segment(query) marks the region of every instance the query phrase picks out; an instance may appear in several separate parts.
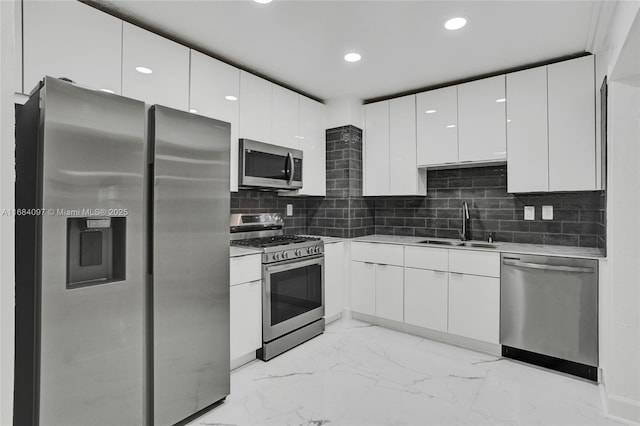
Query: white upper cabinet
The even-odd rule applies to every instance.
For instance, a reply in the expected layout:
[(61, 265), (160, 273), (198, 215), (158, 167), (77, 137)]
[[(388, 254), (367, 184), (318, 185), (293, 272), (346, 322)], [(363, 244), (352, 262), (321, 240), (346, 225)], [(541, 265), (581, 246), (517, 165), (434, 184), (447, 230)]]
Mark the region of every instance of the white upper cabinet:
[(181, 110), (188, 111), (189, 107), (189, 63), (190, 49), (160, 36), (125, 22), (123, 26), (122, 61), (122, 95), (141, 100), (148, 104), (158, 104)]
[(554, 64), (548, 66), (549, 155), (549, 190), (556, 191), (596, 190), (596, 186), (595, 99), (594, 55)]
[(495, 76), (459, 85), (458, 90), (458, 127), (459, 161), (466, 162), (498, 161), (506, 159), (506, 125), (505, 102), (505, 75)]
[(507, 80), (508, 192), (532, 192), (597, 190), (596, 164), (594, 56), (580, 58), (509, 74)]
[(231, 123), (230, 160), (230, 191), (238, 191), (238, 135), (239, 113), (239, 70), (229, 65), (191, 49), (191, 60), (190, 101), (189, 108), (196, 113), (205, 116)]
[(507, 166), (508, 192), (537, 192), (548, 191), (549, 186), (548, 171), (549, 167), (548, 148), (547, 103), (547, 67), (539, 67), (509, 74), (506, 78), (507, 90)]
[(389, 101), (389, 155), (390, 159), (389, 170), (389, 195), (426, 195), (426, 171), (419, 172), (416, 162), (416, 95), (411, 95), (403, 97), (396, 98)]
[(326, 196), (326, 191), (326, 109), (325, 105), (303, 96), (299, 96), (299, 117), (300, 147), (303, 151), (303, 188), (297, 192), (301, 195)]
[(417, 166), (427, 166), (458, 162), (457, 95), (457, 85), (443, 88), (417, 94)]
[(272, 84), (268, 81), (251, 74), (244, 71), (240, 71), (240, 112), (239, 137), (268, 143), (272, 143)]
[(299, 114), (299, 95), (291, 90), (273, 84), (272, 88), (271, 143), (288, 148), (296, 149), (300, 149)]
[(390, 185), (389, 176), (390, 178), (389, 143), (389, 101), (383, 101), (365, 105), (365, 121), (364, 144), (363, 150), (364, 154), (363, 192), (365, 196), (384, 195), (389, 195)]
[(87, 5), (76, 1), (23, 1), (23, 19), (24, 81), (23, 90), (27, 95), (46, 74), (53, 77), (66, 77), (81, 85), (121, 93), (122, 35), (122, 21)]

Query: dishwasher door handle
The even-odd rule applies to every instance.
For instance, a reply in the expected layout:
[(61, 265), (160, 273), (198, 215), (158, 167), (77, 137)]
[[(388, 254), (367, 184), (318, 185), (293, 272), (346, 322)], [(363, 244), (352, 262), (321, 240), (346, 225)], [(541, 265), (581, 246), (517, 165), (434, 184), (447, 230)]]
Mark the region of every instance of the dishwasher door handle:
[(577, 267), (557, 265), (551, 265), (535, 263), (504, 259), (502, 264), (506, 265), (526, 268), (543, 270), (556, 271), (566, 272), (585, 273), (593, 273), (595, 269), (588, 267)]

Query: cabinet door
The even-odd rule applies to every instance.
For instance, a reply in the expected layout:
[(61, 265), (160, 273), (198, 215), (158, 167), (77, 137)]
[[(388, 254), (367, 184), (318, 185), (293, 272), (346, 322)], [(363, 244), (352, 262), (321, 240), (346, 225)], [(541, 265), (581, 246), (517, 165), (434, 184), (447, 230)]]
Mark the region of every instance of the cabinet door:
[(325, 105), (300, 95), (299, 100), (299, 117), (300, 147), (303, 151), (304, 160), (303, 169), (303, 188), (297, 192), (302, 195), (326, 196), (326, 138), (325, 134), (326, 126), (326, 110)]
[(426, 195), (426, 178), (421, 180), (416, 161), (416, 101), (415, 94), (399, 98), (392, 99), (389, 104), (389, 154), (390, 158), (389, 181), (391, 195)]
[(23, 84), (23, 67), (22, 69), (23, 61), (23, 33), (22, 4), (22, 0), (13, 0), (15, 5), (14, 16), (15, 21), (14, 28), (15, 49), (14, 50), (14, 80), (14, 91), (17, 93), (24, 93)]
[(53, 77), (66, 77), (81, 85), (121, 93), (122, 36), (122, 21), (85, 4), (75, 1), (23, 1), (23, 6), (24, 92), (28, 94), (46, 74)]
[(344, 269), (343, 265), (344, 257), (344, 243), (338, 242), (325, 245), (325, 277), (324, 281), (325, 285), (324, 291), (325, 295), (325, 317), (329, 318), (342, 312), (344, 308)]
[(262, 323), (261, 280), (233, 286), (230, 289), (230, 359), (232, 360), (256, 350), (262, 345)]
[(294, 149), (300, 149), (300, 135), (298, 126), (299, 122), (299, 95), (292, 91), (276, 85), (272, 85), (272, 112), (271, 143), (281, 146)]
[(352, 311), (370, 315), (376, 315), (375, 272), (374, 263), (351, 261), (351, 268), (350, 306)]
[(376, 265), (375, 282), (375, 316), (401, 322), (403, 321), (404, 299), (403, 283), (404, 281), (404, 272), (402, 267), (382, 264)]
[(548, 151), (547, 100), (547, 67), (540, 67), (513, 73), (506, 75), (507, 141), (507, 176), (508, 192), (514, 193), (523, 192), (546, 192), (549, 188), (548, 174), (549, 170)]
[(458, 159), (458, 135), (457, 86), (451, 86), (417, 94), (417, 107), (416, 111), (417, 121), (417, 166), (423, 166), (456, 163)]
[(450, 333), (486, 342), (499, 344), (499, 322), (500, 282), (499, 278), (449, 273), (449, 282), (448, 331)]
[(506, 126), (505, 103), (505, 75), (498, 76), (458, 85), (458, 126), (459, 158), (460, 162), (473, 161), (493, 161), (506, 159)]
[(440, 331), (447, 332), (448, 277), (447, 272), (427, 270), (411, 268), (405, 268), (404, 283), (404, 323)]
[(240, 75), (240, 112), (239, 137), (264, 142), (271, 143), (272, 99), (272, 84), (268, 81), (241, 70)]
[(580, 58), (554, 64), (548, 66), (548, 105), (549, 127), (549, 187), (551, 191), (596, 190), (595, 100), (594, 56), (587, 56)]
[(231, 123), (230, 176), (230, 191), (238, 191), (238, 147), (239, 99), (239, 70), (231, 66), (191, 49), (190, 110), (198, 114)]
[(365, 195), (371, 196), (378, 195), (389, 195), (389, 124), (389, 100), (365, 105), (365, 112), (364, 155), (363, 191)]
[[(158, 104), (185, 111), (189, 109), (189, 62), (190, 50), (186, 47), (150, 32), (125, 22), (123, 26), (122, 61), (122, 95), (141, 100), (148, 104)], [(140, 72), (141, 67), (148, 69), (151, 73)]]

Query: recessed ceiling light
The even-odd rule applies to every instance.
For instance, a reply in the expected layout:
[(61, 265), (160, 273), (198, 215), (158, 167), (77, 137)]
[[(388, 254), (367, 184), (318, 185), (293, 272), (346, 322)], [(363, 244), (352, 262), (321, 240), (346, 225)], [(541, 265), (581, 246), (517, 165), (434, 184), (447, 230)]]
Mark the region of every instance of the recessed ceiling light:
[(273, 0), (253, 0), (257, 3), (263, 4), (267, 4), (271, 2)]
[(144, 74), (151, 74), (153, 71), (149, 68), (140, 66), (135, 68), (136, 70), (137, 71)]
[(109, 89), (103, 89), (105, 88), (99, 90), (107, 93), (113, 94), (115, 93), (114, 91)]
[(196, 113), (199, 111), (195, 109), (189, 109), (189, 112), (192, 113)]
[(426, 110), (425, 113), (428, 114), (432, 114), (438, 112), (434, 109), (430, 109), (432, 110)]
[(231, 95), (227, 95), (226, 97), (225, 95), (225, 99), (231, 101), (236, 101), (238, 98), (235, 96)]
[(455, 124), (451, 124), (446, 126), (448, 128), (455, 128), (456, 126)]
[(353, 52), (351, 53), (349, 53), (344, 56), (345, 61), (350, 62), (357, 62), (361, 60), (361, 55), (357, 53)]
[(496, 99), (496, 102), (499, 103), (503, 103), (507, 100), (504, 98), (499, 98), (501, 99)]
[(457, 30), (463, 28), (467, 23), (467, 19), (463, 17), (456, 17), (448, 20), (444, 23), (444, 27), (448, 30)]
[(510, 121), (511, 123), (511, 119), (507, 119), (508, 124)]

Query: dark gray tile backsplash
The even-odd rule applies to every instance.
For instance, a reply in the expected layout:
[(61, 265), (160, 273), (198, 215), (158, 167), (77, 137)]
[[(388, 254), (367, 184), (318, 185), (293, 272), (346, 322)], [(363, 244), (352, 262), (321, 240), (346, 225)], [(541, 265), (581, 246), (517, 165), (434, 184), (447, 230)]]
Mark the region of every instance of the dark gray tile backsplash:
[[(429, 171), (427, 178), (427, 197), (378, 197), (374, 198), (375, 212), (375, 233), (380, 234), (407, 235), (432, 237), (459, 238), (462, 222), (462, 204), (465, 200), (469, 205), (471, 238), (485, 241), (491, 233), (496, 241), (593, 247), (605, 247), (605, 198), (602, 191), (528, 194), (508, 194), (506, 187), (506, 166), (493, 166)], [(543, 205), (553, 205), (555, 219), (542, 221), (541, 214)], [(535, 221), (524, 221), (524, 206), (533, 206), (535, 210)]]
[[(506, 166), (493, 166), (429, 171), (427, 177), (427, 197), (362, 197), (362, 131), (352, 125), (326, 130), (327, 151), (326, 155), (327, 185), (326, 197), (284, 197), (272, 192), (244, 190), (231, 194), (231, 213), (258, 212), (280, 212), (285, 219), (286, 234), (307, 234), (348, 238), (376, 234), (453, 238), (459, 238), (462, 225), (462, 201), (469, 204), (471, 239), (486, 240), (491, 233), (496, 241), (605, 248), (606, 244), (606, 199), (604, 191), (527, 194), (507, 194)], [(554, 220), (541, 220), (542, 205), (553, 205)], [(523, 206), (534, 206), (536, 220), (524, 221)], [(293, 217), (285, 216), (286, 204), (293, 204)]]

